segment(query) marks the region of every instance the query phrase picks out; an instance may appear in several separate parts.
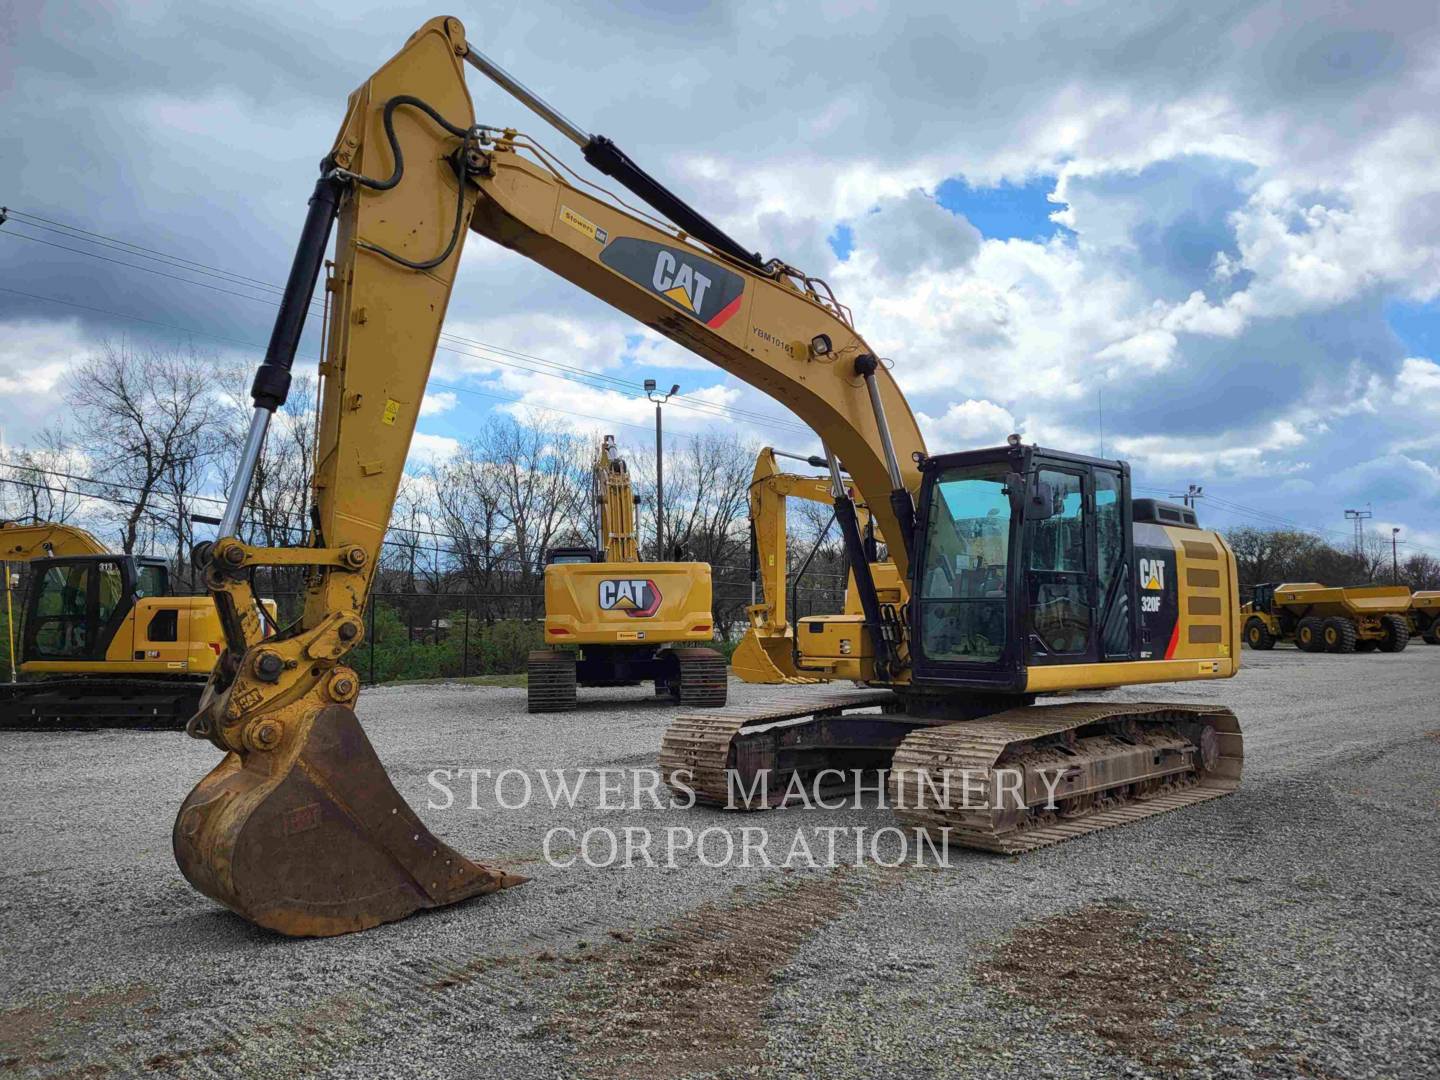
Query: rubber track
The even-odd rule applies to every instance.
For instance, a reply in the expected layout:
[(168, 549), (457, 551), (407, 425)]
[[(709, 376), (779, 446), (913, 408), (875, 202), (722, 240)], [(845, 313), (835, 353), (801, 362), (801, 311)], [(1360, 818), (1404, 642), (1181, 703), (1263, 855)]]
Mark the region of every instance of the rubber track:
[(536, 650), (527, 657), (527, 710), (531, 713), (568, 711), (576, 706), (576, 666), (573, 654), (552, 650)]
[(724, 707), (728, 695), (728, 678), (726, 661), (722, 654), (712, 649), (692, 648), (673, 650), (678, 666), (678, 698), (681, 706), (698, 707)]
[(1144, 703), (1077, 703), (1016, 709), (980, 720), (919, 729), (907, 736), (894, 755), (889, 783), (892, 802), (901, 803), (896, 787), (900, 774), (921, 768), (937, 775), (947, 770), (977, 778), (970, 790), (981, 804), (988, 802), (992, 772), (1005, 752), (1044, 737), (1111, 720), (1132, 720), (1150, 725), (1182, 721), (1209, 721), (1217, 731), (1219, 756), (1215, 768), (1202, 774), (1191, 786), (1167, 788), (1148, 798), (1103, 808), (1081, 818), (1048, 820), (1030, 827), (995, 833), (987, 811), (935, 807), (894, 809), (897, 817), (905, 824), (933, 829), (949, 828), (948, 840), (964, 846), (1008, 854), (1019, 854), (1093, 832), (1111, 828), (1231, 793), (1238, 788), (1243, 764), (1243, 744), (1237, 719), (1231, 711), (1221, 707)]
[[(196, 680), (75, 678), (45, 680), (0, 686), (0, 730), (44, 731), (109, 729), (182, 730), (197, 708), (206, 683)], [(104, 711), (94, 711), (96, 705), (102, 706)], [(33, 715), (38, 707), (42, 715)]]
[(674, 770), (688, 770), (692, 778), (689, 785), (699, 803), (723, 806), (728, 802), (727, 770), (732, 759), (731, 750), (735, 738), (745, 729), (782, 721), (895, 704), (898, 700), (891, 691), (866, 691), (837, 692), (824, 696), (808, 695), (804, 698), (778, 698), (746, 706), (735, 706), (719, 711), (678, 715), (663, 735), (659, 760), (661, 774), (667, 781)]

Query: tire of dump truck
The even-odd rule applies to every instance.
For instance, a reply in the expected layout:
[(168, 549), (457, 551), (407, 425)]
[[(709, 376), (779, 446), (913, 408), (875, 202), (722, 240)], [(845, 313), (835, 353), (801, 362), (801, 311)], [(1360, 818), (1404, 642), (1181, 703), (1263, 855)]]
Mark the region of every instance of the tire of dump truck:
[(1424, 635), (1422, 640), (1429, 645), (1440, 645), (1440, 624), (1436, 624), (1429, 629)]
[(1358, 636), (1358, 631), (1354, 623), (1348, 618), (1334, 616), (1325, 619), (1322, 626), (1322, 635), (1325, 651), (1333, 653), (1354, 653)]
[(1264, 621), (1258, 618), (1252, 618), (1246, 623), (1244, 638), (1245, 643), (1249, 648), (1262, 651), (1273, 649), (1275, 642), (1275, 638), (1270, 632)]
[(1322, 620), (1315, 617), (1308, 617), (1300, 620), (1296, 630), (1295, 639), (1297, 647), (1306, 652), (1317, 652), (1323, 650), (1322, 637)]
[(1405, 650), (1409, 642), (1410, 634), (1407, 620), (1402, 616), (1394, 614), (1381, 615), (1383, 635), (1379, 642), (1379, 649), (1384, 652), (1395, 653)]

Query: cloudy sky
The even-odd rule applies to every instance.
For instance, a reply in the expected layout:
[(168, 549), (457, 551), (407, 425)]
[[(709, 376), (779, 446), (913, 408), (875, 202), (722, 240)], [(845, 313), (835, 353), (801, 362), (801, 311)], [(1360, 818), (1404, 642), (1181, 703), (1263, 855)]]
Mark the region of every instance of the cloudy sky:
[[(865, 3), (535, 0), (454, 8), (474, 42), (589, 130), (606, 134), (748, 245), (828, 279), (871, 342), (889, 356), (935, 451), (993, 444), (1012, 431), (1067, 449), (1128, 457), (1147, 495), (1204, 484), (1203, 519), (1214, 526), (1295, 523), (1345, 536), (1344, 509), (1369, 507), (1384, 536), (1397, 524), (1415, 547), (1440, 553), (1440, 21), (1426, 3)], [(250, 364), (274, 314), (270, 292), (212, 272), (282, 282), (309, 191), (351, 91), (436, 9), (407, 3), (65, 3), (13, 0), (0, 11), (0, 202), (22, 212), (0, 228), (0, 418), (6, 446), (20, 445), (59, 414), (62, 373), (106, 338), (189, 343)], [(818, 445), (782, 408), (518, 257), (471, 237), (415, 453), (440, 455), (500, 410), (526, 409), (640, 444), (652, 414), (637, 394), (644, 377), (679, 383), (692, 406), (667, 413), (677, 433), (721, 424), (786, 449), (813, 451)], [(532, 129), (555, 151), (569, 145), (472, 72), (478, 119)], [(604, 376), (603, 387), (541, 373), (542, 360)], [(200, 270), (146, 260), (114, 239), (193, 262)], [(111, 246), (60, 230), (54, 222), (112, 238)]]

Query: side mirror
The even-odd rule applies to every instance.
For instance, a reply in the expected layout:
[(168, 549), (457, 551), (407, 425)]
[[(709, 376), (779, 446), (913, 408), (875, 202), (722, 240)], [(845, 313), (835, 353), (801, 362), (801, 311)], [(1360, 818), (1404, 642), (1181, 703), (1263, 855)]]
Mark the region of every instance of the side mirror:
[(1056, 514), (1055, 495), (1053, 485), (1038, 480), (1034, 485), (1026, 502), (1024, 519), (1038, 521), (1050, 518)]

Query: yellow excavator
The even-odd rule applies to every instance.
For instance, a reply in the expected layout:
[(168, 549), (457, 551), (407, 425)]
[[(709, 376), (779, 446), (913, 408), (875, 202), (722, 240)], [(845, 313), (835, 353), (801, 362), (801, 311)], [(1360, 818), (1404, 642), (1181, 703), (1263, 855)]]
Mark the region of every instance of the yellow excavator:
[[(88, 531), (67, 524), (2, 522), (0, 526), (0, 557), (6, 577), (10, 662), (27, 680), (0, 685), (0, 728), (115, 727), (180, 728), (196, 712), (206, 680), (218, 661), (223, 637), (213, 601), (207, 596), (172, 596), (167, 565), (164, 559), (112, 553)], [(9, 564), (27, 563), (30, 571), (18, 651)]]
[[(1199, 528), (1190, 509), (1132, 498), (1128, 465), (1021, 443), (932, 457), (894, 377), (823, 281), (745, 248), (641, 169), (608, 138), (586, 133), (480, 53), (456, 18), (434, 18), (355, 92), (315, 187), (269, 346), (251, 387), (255, 410), (215, 543), (196, 548), (225, 631), (226, 651), (188, 730), (226, 755), (184, 800), (174, 827), (175, 857), (192, 885), (256, 923), (290, 934), (341, 934), (521, 883), (522, 877), (470, 861), (432, 836), (392, 786), (353, 712), (360, 681), (346, 657), (363, 640), (365, 607), (464, 242), (470, 230), (529, 258), (769, 395), (800, 417), (822, 440), (837, 514), (861, 611), (799, 641), (800, 656), (850, 654), (867, 689), (793, 695), (781, 706), (681, 714), (663, 736), (661, 769), (707, 802), (726, 803), (728, 775), (752, 791), (758, 773), (775, 774), (770, 793), (837, 769), (886, 768), (901, 819), (978, 847), (1016, 852), (1225, 794), (1240, 783), (1242, 742), (1235, 716), (1215, 703), (1086, 702), (1074, 696), (1088, 689), (1229, 677), (1237, 671), (1240, 636), (1235, 560), (1219, 534)], [(306, 546), (265, 549), (235, 536), (268, 421), (287, 395), (296, 348), (334, 225), (336, 243), (322, 378), (312, 529)], [(463, 71), (468, 63), (499, 84), (578, 146), (586, 161), (650, 208), (641, 210), (569, 171), (532, 136), (476, 122)], [(260, 565), (305, 566), (310, 577), (303, 617), (267, 640), (249, 574)], [(841, 462), (887, 543), (900, 585), (898, 604), (881, 601)], [(1016, 805), (993, 797), (1002, 768), (1021, 777)], [(958, 768), (975, 783), (937, 783)]]
[(689, 561), (641, 562), (635, 525), (635, 502), (626, 462), (618, 456), (613, 435), (601, 439), (593, 467), (594, 547), (557, 547), (547, 552), (544, 576), (544, 641), (549, 648), (530, 652), (527, 664), (528, 708), (531, 713), (569, 710), (576, 704), (576, 687), (630, 685), (651, 680), (657, 696), (666, 695), (684, 706), (721, 707), (727, 702), (726, 662), (723, 654), (698, 644), (713, 641), (711, 566)]
[[(793, 583), (788, 580), (787, 506), (790, 498), (833, 506), (833, 485), (830, 477), (782, 472), (777, 458), (787, 457), (822, 469), (828, 465), (823, 457), (796, 455), (764, 446), (757, 455), (749, 491), (751, 547), (751, 602), (746, 609), (748, 625), (731, 659), (731, 672), (746, 682), (760, 684), (806, 684), (837, 679), (860, 679), (859, 655), (819, 656), (813, 646), (807, 652), (804, 671), (797, 666), (799, 651), (789, 613), (794, 604), (787, 601), (786, 590), (798, 586), (818, 548), (818, 542), (797, 569)], [(878, 559), (879, 542), (865, 504), (856, 501), (856, 509), (867, 558), (881, 604), (900, 604), (899, 584), (893, 563)], [(843, 624), (850, 627), (861, 612), (853, 572), (847, 570)], [(804, 618), (805, 632), (813, 637), (825, 633), (824, 622), (834, 616), (814, 615)], [(833, 516), (822, 532), (822, 540), (834, 523)], [(854, 497), (853, 489), (847, 485), (847, 495)]]

